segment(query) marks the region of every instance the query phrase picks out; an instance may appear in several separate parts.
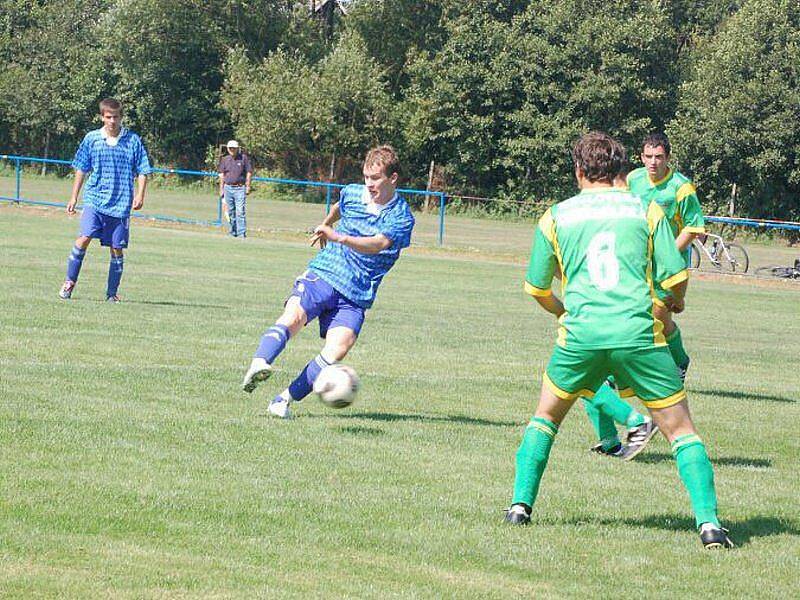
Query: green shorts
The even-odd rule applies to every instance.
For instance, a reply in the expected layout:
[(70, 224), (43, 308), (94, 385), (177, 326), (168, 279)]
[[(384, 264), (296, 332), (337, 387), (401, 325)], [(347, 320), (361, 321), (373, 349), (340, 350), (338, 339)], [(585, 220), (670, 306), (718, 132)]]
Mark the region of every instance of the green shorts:
[(647, 408), (664, 408), (678, 403), (687, 397), (676, 365), (667, 347), (600, 349), (578, 349), (556, 346), (544, 375), (544, 384), (559, 398), (570, 400), (583, 396), (591, 398), (609, 375), (614, 376), (621, 397), (638, 396)]

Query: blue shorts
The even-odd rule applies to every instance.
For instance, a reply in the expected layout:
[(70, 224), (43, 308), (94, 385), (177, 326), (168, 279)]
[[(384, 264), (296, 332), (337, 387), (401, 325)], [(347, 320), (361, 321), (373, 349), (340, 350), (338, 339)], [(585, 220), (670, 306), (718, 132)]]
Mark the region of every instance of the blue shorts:
[(109, 246), (116, 249), (127, 248), (129, 239), (129, 217), (121, 218), (109, 216), (98, 212), (89, 205), (84, 205), (80, 225), (80, 235), (100, 240), (102, 246)]
[(307, 316), (307, 324), (319, 317), (320, 337), (325, 338), (329, 328), (343, 326), (349, 328), (358, 336), (362, 326), (366, 313), (365, 309), (357, 305), (345, 297), (312, 271), (306, 271), (296, 280), (291, 293), (289, 297), (298, 297), (301, 305)]

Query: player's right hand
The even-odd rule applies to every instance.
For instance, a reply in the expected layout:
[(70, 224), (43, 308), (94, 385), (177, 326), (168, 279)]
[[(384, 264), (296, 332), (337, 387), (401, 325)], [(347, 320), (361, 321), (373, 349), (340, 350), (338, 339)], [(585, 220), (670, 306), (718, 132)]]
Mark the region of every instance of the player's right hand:
[(71, 215), (75, 214), (75, 208), (77, 203), (77, 199), (70, 199), (68, 203), (67, 204), (66, 209), (67, 213)]
[(327, 244), (327, 240), (326, 236), (316, 230), (312, 235), (310, 239), (310, 245), (313, 246), (319, 244), (319, 249), (324, 249)]

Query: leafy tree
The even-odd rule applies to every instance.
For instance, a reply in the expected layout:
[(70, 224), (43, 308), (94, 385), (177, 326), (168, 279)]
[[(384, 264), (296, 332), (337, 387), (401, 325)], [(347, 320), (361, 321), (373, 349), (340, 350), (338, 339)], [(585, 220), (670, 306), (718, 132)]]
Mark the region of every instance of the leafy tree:
[(223, 115), (218, 106), (222, 77), (222, 48), (219, 42), (218, 20), (206, 11), (201, 3), (190, 0), (118, 0), (115, 6), (106, 14), (100, 27), (102, 44), (115, 84), (115, 93), (126, 106), (126, 120), (143, 134), (150, 151), (158, 161), (167, 161), (182, 166), (193, 166), (202, 162), (208, 141), (216, 139), (218, 131), (224, 126)]
[(487, 12), (467, 11), (448, 24), (448, 40), (438, 55), (423, 57), (414, 65), (415, 78), (408, 108), (410, 128), (406, 130), (411, 148), (446, 162), (451, 181), (457, 188), (477, 194), (546, 197), (560, 196), (574, 188), (568, 150), (574, 138), (587, 129), (605, 129), (633, 146), (646, 131), (661, 127), (674, 114), (677, 73), (673, 67), (676, 45), (668, 14), (657, 3), (590, 0), (540, 0), (510, 19), (497, 19)]
[(738, 212), (747, 216), (792, 219), (800, 219), (800, 123), (797, 117), (800, 112), (800, 6), (795, 0), (746, 0), (738, 13), (724, 24), (719, 33), (699, 48), (695, 67), (682, 87), (678, 115), (669, 128), (676, 155), (700, 185), (703, 199), (712, 211), (727, 203), (732, 184), (739, 184)]
[(45, 2), (36, 3), (4, 0), (5, 10), (0, 21), (0, 59), (5, 67), (0, 71), (0, 122), (5, 123), (7, 148), (35, 155), (70, 155), (74, 150), (82, 131), (96, 119), (97, 101), (107, 87), (96, 49), (95, 23), (108, 4), (103, 0), (67, 0), (59, 3)]
[(394, 126), (391, 104), (382, 71), (376, 61), (369, 57), (363, 40), (352, 32), (341, 38), (332, 52), (314, 66), (300, 55), (278, 50), (258, 65), (253, 65), (241, 51), (233, 51), (227, 61), (223, 105), (231, 114), (237, 135), (246, 141), (252, 151), (272, 166), (290, 175), (317, 178), (327, 174), (330, 157), (335, 154), (345, 164), (356, 165), (367, 146), (385, 139)]

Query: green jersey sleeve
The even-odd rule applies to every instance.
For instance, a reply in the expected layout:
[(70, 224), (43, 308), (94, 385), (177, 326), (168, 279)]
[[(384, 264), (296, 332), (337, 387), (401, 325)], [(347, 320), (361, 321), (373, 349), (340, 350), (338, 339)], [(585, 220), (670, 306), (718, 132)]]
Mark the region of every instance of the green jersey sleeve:
[(547, 296), (552, 294), (551, 287), (557, 264), (555, 249), (555, 228), (552, 216), (551, 209), (548, 209), (538, 222), (534, 236), (534, 241), (524, 287), (526, 292), (534, 296)]
[(677, 248), (672, 230), (662, 209), (656, 202), (651, 202), (648, 208), (647, 217), (652, 244), (652, 279), (666, 289), (672, 287), (688, 278), (685, 260)]
[(693, 233), (705, 233), (704, 220), (699, 200), (696, 194), (695, 187), (690, 183), (686, 183), (678, 189), (676, 194), (677, 210), (677, 214), (679, 218), (679, 231), (687, 231)]

